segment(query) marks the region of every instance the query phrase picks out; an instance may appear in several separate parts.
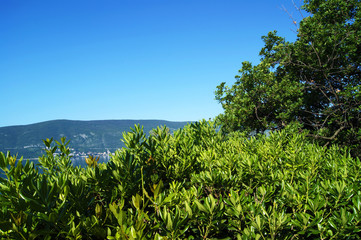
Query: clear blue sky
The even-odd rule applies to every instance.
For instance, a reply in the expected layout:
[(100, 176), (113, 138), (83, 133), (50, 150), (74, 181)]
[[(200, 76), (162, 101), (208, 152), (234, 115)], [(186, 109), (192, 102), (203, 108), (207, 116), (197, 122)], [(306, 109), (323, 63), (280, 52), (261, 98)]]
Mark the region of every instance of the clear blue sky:
[[(231, 85), (242, 63), (246, 60), (257, 63), (259, 59), (258, 54), (263, 44), (261, 37), (271, 31), (276, 30), (289, 41), (294, 41), (296, 37), (296, 29), (287, 13), (281, 9), (284, 5), (299, 20), (300, 16), (294, 8), (291, 0), (257, 0), (253, 1), (227, 0), (62, 0), (55, 1), (44, 0), (0, 0), (0, 126), (19, 125), (57, 119), (87, 120), (110, 119), (161, 119), (175, 121), (191, 121), (212, 118), (222, 112), (222, 108), (214, 98), (215, 87), (224, 81)], [(300, 0), (294, 0), (297, 5), (301, 5)]]

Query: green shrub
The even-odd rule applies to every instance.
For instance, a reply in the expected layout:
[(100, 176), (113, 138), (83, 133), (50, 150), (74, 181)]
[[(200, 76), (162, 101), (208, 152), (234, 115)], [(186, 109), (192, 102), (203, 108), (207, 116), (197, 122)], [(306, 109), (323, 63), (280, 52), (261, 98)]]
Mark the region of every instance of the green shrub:
[[(3, 239), (283, 239), (359, 239), (361, 215), (360, 160), (351, 158), (347, 150), (335, 146), (324, 148), (310, 142), (292, 126), (280, 131), (248, 138), (238, 132), (223, 136), (212, 122), (201, 121), (171, 133), (166, 127), (154, 129), (148, 137), (139, 125), (122, 136), (126, 147), (116, 151), (108, 163), (98, 165), (96, 157), (87, 158), (88, 168), (74, 167), (71, 163), (71, 154), (65, 138), (58, 142), (51, 139), (44, 140), (46, 154), (39, 158), (39, 166), (8, 154), (0, 153), (0, 166), (4, 175), (0, 180), (0, 234)], [(57, 148), (61, 150), (61, 155), (53, 155)]]

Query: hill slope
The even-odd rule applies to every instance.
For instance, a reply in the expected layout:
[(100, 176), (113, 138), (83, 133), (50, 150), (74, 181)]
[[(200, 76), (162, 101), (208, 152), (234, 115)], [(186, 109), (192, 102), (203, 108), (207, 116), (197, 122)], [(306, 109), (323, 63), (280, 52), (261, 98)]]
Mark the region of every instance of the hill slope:
[(27, 158), (37, 157), (41, 154), (41, 150), (44, 146), (42, 139), (50, 138), (52, 137), (57, 140), (64, 136), (70, 141), (70, 145), (74, 152), (92, 152), (94, 153), (108, 151), (114, 152), (116, 149), (124, 146), (121, 141), (123, 131), (129, 131), (135, 124), (139, 124), (144, 127), (144, 131), (148, 134), (151, 129), (165, 125), (172, 131), (182, 127), (188, 122), (175, 122), (160, 120), (108, 120), (86, 121), (60, 120), (54, 120), (35, 124), (16, 126), (0, 127), (0, 151), (3, 152), (9, 151), (13, 154), (18, 154)]

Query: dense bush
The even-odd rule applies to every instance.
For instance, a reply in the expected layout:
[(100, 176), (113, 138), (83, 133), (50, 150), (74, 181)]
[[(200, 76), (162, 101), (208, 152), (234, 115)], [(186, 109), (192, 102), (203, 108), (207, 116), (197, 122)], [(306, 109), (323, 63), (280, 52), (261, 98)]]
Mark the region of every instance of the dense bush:
[[(96, 158), (90, 157), (86, 160), (88, 168), (72, 167), (68, 142), (64, 139), (55, 143), (50, 139), (45, 140), (46, 154), (39, 158), (39, 166), (7, 154), (0, 153), (0, 166), (5, 176), (0, 178), (0, 234), (3, 239), (356, 239), (360, 239), (361, 203), (360, 181), (361, 167), (360, 159), (352, 159), (346, 150), (333, 146), (327, 149), (308, 142), (304, 133), (299, 134), (295, 128), (289, 127), (281, 131), (248, 138), (239, 133), (233, 133), (227, 136), (222, 135), (212, 123), (203, 121), (189, 125), (171, 134), (167, 128), (156, 128), (147, 138), (141, 127), (137, 126), (123, 136), (126, 147), (118, 150), (107, 164), (98, 164)], [(60, 155), (52, 155), (58, 147), (61, 151)]]

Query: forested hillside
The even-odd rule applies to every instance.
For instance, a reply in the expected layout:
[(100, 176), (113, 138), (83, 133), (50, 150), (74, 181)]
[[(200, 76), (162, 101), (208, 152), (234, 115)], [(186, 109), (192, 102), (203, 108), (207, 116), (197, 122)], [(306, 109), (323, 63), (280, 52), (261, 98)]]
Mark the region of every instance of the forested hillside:
[(41, 155), (43, 146), (42, 140), (48, 138), (60, 139), (61, 137), (65, 137), (69, 140), (71, 140), (73, 151), (82, 152), (90, 152), (94, 153), (110, 151), (113, 152), (117, 149), (125, 146), (121, 141), (122, 133), (128, 131), (136, 124), (141, 124), (147, 134), (152, 129), (157, 127), (166, 125), (172, 131), (184, 126), (187, 122), (175, 122), (160, 120), (112, 120), (90, 121), (55, 120), (28, 125), (3, 127), (0, 128), (0, 151), (4, 152), (9, 151), (15, 154), (17, 153), (26, 158), (36, 158)]

